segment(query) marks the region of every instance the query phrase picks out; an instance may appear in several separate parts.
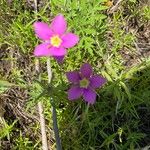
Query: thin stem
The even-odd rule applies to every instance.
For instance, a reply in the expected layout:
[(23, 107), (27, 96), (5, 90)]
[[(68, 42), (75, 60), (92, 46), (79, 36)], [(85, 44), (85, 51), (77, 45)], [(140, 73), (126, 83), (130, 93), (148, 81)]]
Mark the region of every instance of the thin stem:
[[(57, 121), (57, 112), (55, 106), (55, 105), (52, 98), (51, 97), (50, 101), (52, 108), (52, 113), (53, 125), (54, 135), (55, 133), (56, 146), (57, 150), (62, 150), (61, 141), (60, 139), (58, 126)], [(47, 65), (48, 79), (48, 83), (50, 83), (51, 82), (52, 74), (50, 62), (50, 58), (48, 58), (47, 61)]]
[(48, 79), (48, 83), (50, 83), (52, 78), (52, 73), (50, 61), (50, 58), (48, 58), (47, 61), (47, 67)]
[(34, 7), (36, 15), (38, 10), (37, 9), (37, 0), (34, 0)]
[(45, 124), (45, 120), (43, 112), (43, 107), (41, 102), (42, 101), (38, 102), (38, 109), (40, 117), (40, 124), (41, 128), (42, 140), (42, 146), (43, 150), (48, 150), (47, 140), (46, 131)]
[[(42, 102), (40, 102), (42, 101), (38, 102), (38, 108), (40, 119), (41, 134), (42, 136), (42, 149), (44, 150), (48, 150), (47, 138), (46, 133), (45, 117), (44, 119), (43, 109)], [(39, 77), (39, 81), (40, 79), (41, 81), (40, 76), (39, 61), (37, 58), (35, 64), (35, 69)]]
[[(42, 149), (44, 150), (48, 150), (47, 137), (46, 133), (46, 129), (45, 120), (43, 112), (44, 112), (42, 102), (40, 102), (42, 101), (38, 102), (38, 108), (40, 119), (41, 134), (42, 136)], [(35, 69), (39, 77), (39, 81), (40, 79), (41, 81), (40, 76), (39, 61), (37, 58), (35, 64)], [(37, 0), (34, 0), (34, 7), (36, 16), (35, 14), (36, 21), (37, 19), (38, 5)]]

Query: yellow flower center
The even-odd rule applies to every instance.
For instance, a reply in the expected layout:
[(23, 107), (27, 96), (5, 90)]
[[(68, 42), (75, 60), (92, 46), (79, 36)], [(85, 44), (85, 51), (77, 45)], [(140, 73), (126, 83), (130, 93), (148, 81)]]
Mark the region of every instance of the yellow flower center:
[(89, 84), (89, 81), (85, 78), (81, 80), (80, 81), (80, 87), (83, 88), (87, 88)]
[(57, 35), (56, 35), (52, 37), (51, 37), (50, 41), (52, 46), (57, 47), (59, 47), (62, 42), (61, 38)]

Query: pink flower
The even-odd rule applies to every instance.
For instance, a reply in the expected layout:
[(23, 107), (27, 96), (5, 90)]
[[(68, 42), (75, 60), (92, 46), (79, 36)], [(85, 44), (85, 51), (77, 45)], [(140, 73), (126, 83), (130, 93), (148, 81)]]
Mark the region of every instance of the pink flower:
[(67, 26), (67, 22), (66, 22), (64, 17), (62, 16), (64, 15), (58, 14), (53, 20), (50, 26), (47, 24), (43, 22), (35, 22), (34, 25), (34, 29), (37, 36), (42, 40), (43, 40), (43, 43), (37, 46), (34, 51), (34, 55), (37, 56), (52, 56), (58, 58), (58, 60), (62, 60), (62, 58), (66, 55), (67, 51), (66, 49), (74, 46), (78, 43), (79, 39), (80, 38), (76, 35), (70, 32), (66, 33)]
[(69, 72), (66, 74), (69, 81), (73, 84), (71, 88), (69, 89), (68, 93), (68, 97), (70, 100), (74, 100), (80, 98), (82, 95), (84, 99), (84, 100), (90, 104), (94, 104), (96, 100), (96, 94), (95, 89), (100, 87), (104, 84), (106, 83), (106, 79), (98, 75), (93, 75), (93, 71), (91, 66), (87, 63), (86, 63), (81, 66), (80, 72), (77, 71)]

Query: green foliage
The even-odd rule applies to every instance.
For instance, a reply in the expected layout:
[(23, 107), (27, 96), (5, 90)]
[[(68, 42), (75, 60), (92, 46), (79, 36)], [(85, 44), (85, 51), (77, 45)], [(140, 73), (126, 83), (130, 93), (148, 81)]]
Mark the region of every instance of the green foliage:
[[(104, 0), (102, 1), (95, 1), (97, 0), (91, 1), (93, 2), (87, 0), (85, 1), (75, 1), (77, 0), (69, 1), (61, 1), (63, 0), (58, 1), (52, 0), (50, 6), (52, 13), (53, 17), (54, 16), (59, 13), (62, 13), (66, 18), (68, 23), (69, 31), (72, 31), (79, 35), (80, 39), (80, 42), (76, 47), (69, 50), (69, 58), (65, 61), (67, 61), (66, 64), (70, 64), (71, 65), (74, 63), (73, 60), (76, 60), (76, 64), (80, 64), (78, 63), (82, 61), (82, 59), (88, 55), (89, 56), (88, 60), (92, 60), (95, 54), (95, 53), (99, 53), (99, 55), (101, 55), (100, 50), (95, 51), (96, 47), (99, 47), (98, 42), (101, 38), (101, 42), (103, 42), (104, 36), (103, 36), (106, 30), (106, 23), (105, 23), (107, 16), (105, 15), (103, 10), (105, 10), (108, 8), (103, 4)], [(40, 14), (40, 18), (43, 20), (45, 19)], [(44, 11), (39, 12), (40, 13)], [(48, 14), (43, 14), (46, 15)], [(76, 53), (73, 52), (75, 51)]]
[(10, 140), (10, 137), (13, 130), (14, 124), (15, 126), (16, 121), (15, 121), (10, 125), (2, 118), (0, 116), (0, 139), (2, 139), (6, 137), (7, 137), (8, 140)]
[(135, 3), (138, 1), (136, 0), (129, 0), (130, 2)]
[(150, 6), (147, 6), (143, 7), (143, 12), (144, 18), (148, 20), (149, 22), (150, 20)]
[(30, 138), (27, 138), (23, 137), (22, 133), (20, 131), (20, 135), (15, 141), (15, 147), (14, 145), (13, 150), (25, 150), (23, 149), (28, 150), (37, 150), (38, 148), (37, 147), (38, 143), (34, 145), (32, 140), (31, 142), (29, 139)]
[(13, 21), (8, 31), (9, 35), (7, 38), (7, 42), (6, 43), (12, 47), (14, 49), (19, 48), (21, 52), (25, 54), (25, 53), (29, 53), (31, 50), (31, 45), (32, 47), (35, 43), (32, 41), (35, 40), (34, 33), (33, 35), (32, 25), (35, 20), (32, 19), (32, 15), (27, 11), (24, 11), (24, 12), (18, 15)]
[(8, 81), (0, 80), (0, 93), (4, 92), (5, 90), (14, 85), (14, 84), (9, 83)]
[[(51, 85), (47, 85), (47, 73), (45, 70), (45, 65), (46, 59), (41, 57), (40, 62), (42, 70), (40, 78), (40, 82), (36, 80), (30, 82), (29, 84), (24, 78), (26, 74), (25, 69), (31, 72), (33, 69), (30, 65), (25, 68), (14, 67), (11, 71), (10, 79), (19, 86), (25, 86), (29, 92), (29, 102), (27, 106), (27, 110), (34, 111), (33, 107), (40, 99), (45, 105), (45, 109), (44, 113), (46, 117), (47, 125), (50, 131), (52, 126), (50, 104), (50, 98), (54, 100), (57, 109), (59, 126), (64, 150), (78, 150), (113, 149), (120, 150), (133, 149), (140, 147), (140, 143), (145, 136), (141, 128), (142, 120), (142, 111), (139, 109), (141, 106), (150, 107), (150, 91), (149, 87), (150, 75), (150, 63), (148, 58), (142, 58), (140, 64), (134, 64), (134, 66), (125, 66), (125, 59), (122, 55), (123, 51), (134, 56), (136, 50), (134, 44), (136, 41), (136, 36), (127, 30), (128, 24), (127, 20), (135, 17), (149, 19), (149, 7), (145, 6), (142, 14), (136, 6), (138, 1), (134, 0), (130, 0), (127, 4), (123, 3), (124, 9), (125, 10), (119, 9), (111, 16), (107, 15), (107, 8), (105, 4), (106, 0), (79, 0), (57, 0), (45, 1), (45, 6), (40, 6), (37, 15), (32, 8), (27, 7), (26, 2), (15, 0), (10, 6), (3, 0), (1, 12), (0, 37), (1, 47), (6, 47), (10, 49), (16, 50), (21, 56), (32, 55), (34, 47), (39, 43), (33, 32), (32, 24), (36, 19), (41, 20), (50, 24), (52, 18), (59, 13), (62, 13), (65, 17), (68, 23), (68, 30), (78, 34), (80, 38), (79, 44), (73, 48), (68, 50), (68, 54), (65, 59), (64, 64), (59, 66), (53, 58), (51, 62), (53, 71), (53, 79)], [(90, 62), (95, 72), (104, 76), (108, 82), (105, 86), (97, 91), (98, 96), (96, 104), (92, 106), (88, 106), (81, 100), (74, 102), (69, 102), (67, 96), (68, 84), (66, 81), (65, 72), (78, 69), (83, 62)], [(20, 135), (16, 138), (13, 147), (15, 149), (38, 149), (40, 142), (34, 141), (20, 132)], [(2, 130), (0, 135), (3, 139), (13, 132), (13, 125), (6, 124), (4, 131)], [(8, 82), (0, 81), (0, 88), (12, 86)], [(32, 130), (37, 133), (38, 124), (37, 127)], [(32, 56), (30, 62), (34, 63)], [(19, 61), (13, 60), (17, 63), (21, 63)], [(124, 13), (127, 8), (127, 14)], [(15, 53), (13, 57), (17, 57)]]

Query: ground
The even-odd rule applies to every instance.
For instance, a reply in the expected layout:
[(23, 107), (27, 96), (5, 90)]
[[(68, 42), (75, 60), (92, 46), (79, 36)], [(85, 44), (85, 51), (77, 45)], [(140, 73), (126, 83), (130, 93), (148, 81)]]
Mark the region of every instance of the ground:
[[(5, 150), (20, 150), (24, 149), (35, 150), (41, 149), (41, 138), (38, 109), (37, 104), (40, 100), (43, 104), (49, 148), (55, 149), (55, 142), (52, 125), (51, 108), (48, 97), (52, 97), (55, 101), (58, 117), (58, 122), (63, 150), (128, 150), (139, 149), (150, 145), (150, 54), (150, 0), (130, 0), (124, 1), (116, 0), (112, 2), (105, 0), (91, 0), (83, 0), (79, 1), (75, 0), (57, 0), (47, 1), (49, 0), (38, 1), (38, 9), (36, 13), (34, 1), (26, 0), (18, 0), (10, 1), (0, 0), (1, 7), (0, 12), (0, 149)], [(33, 53), (35, 46), (40, 42), (35, 35), (33, 29), (33, 23), (37, 20), (50, 23), (53, 18), (60, 13), (64, 15), (68, 23), (68, 30), (73, 32), (80, 36), (80, 41), (75, 47), (68, 50), (68, 53), (64, 60), (63, 64), (58, 64), (54, 58), (51, 58), (51, 62), (53, 74), (53, 78), (50, 89), (47, 82), (48, 80), (46, 68), (46, 58), (39, 58), (40, 64), (40, 81), (35, 68), (36, 59)], [(101, 88), (97, 90), (98, 94), (95, 105), (89, 106), (81, 99), (73, 102), (68, 100), (67, 91), (70, 88), (64, 72), (78, 70), (84, 62), (90, 63), (93, 67), (95, 73), (100, 74), (107, 79), (107, 83)]]

